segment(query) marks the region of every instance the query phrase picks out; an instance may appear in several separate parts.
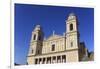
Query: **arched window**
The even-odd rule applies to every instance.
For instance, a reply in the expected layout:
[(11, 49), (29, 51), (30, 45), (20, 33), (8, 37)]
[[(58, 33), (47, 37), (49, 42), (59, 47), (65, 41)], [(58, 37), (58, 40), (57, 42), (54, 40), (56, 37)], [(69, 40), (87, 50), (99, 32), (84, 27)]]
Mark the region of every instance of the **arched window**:
[(74, 30), (73, 29), (73, 24), (70, 24), (70, 31)]
[(34, 40), (36, 40), (36, 34), (34, 34), (33, 39)]
[(63, 63), (66, 62), (66, 55), (62, 55), (62, 61)]

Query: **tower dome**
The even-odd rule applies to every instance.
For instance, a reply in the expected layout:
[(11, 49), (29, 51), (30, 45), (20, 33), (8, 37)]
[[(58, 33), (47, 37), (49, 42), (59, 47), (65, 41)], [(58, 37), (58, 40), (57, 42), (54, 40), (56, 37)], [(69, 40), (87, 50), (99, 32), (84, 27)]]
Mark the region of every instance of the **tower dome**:
[(40, 25), (36, 25), (35, 29), (33, 30), (37, 31), (41, 29), (41, 26)]
[(76, 15), (74, 13), (70, 13), (67, 19), (69, 20), (76, 19)]
[(68, 15), (70, 16), (75, 16), (75, 14), (73, 12)]

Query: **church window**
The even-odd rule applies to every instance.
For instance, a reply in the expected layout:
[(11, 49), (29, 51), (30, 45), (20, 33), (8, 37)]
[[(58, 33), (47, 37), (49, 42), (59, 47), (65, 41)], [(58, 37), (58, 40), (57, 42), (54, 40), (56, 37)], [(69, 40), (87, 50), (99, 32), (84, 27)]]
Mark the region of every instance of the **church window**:
[(32, 54), (33, 52), (33, 48), (31, 52)]
[(73, 47), (73, 42), (71, 42), (71, 47)]
[(55, 44), (53, 44), (52, 47), (52, 51), (56, 50), (55, 49)]
[(40, 37), (39, 35), (38, 40), (41, 40), (41, 36)]
[(38, 49), (38, 55), (40, 53)]
[(70, 31), (74, 30), (73, 29), (73, 24), (70, 24)]
[(33, 38), (33, 40), (36, 40), (36, 33)]

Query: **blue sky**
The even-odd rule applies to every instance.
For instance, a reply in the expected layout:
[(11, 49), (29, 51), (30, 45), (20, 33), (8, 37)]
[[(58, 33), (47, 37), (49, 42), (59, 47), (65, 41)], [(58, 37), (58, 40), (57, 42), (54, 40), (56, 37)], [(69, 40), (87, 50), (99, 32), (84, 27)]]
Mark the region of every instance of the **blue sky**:
[(35, 25), (40, 24), (42, 26), (44, 33), (45, 37), (50, 37), (48, 36), (52, 35), (52, 31), (55, 30), (55, 33), (61, 35), (66, 31), (66, 25), (65, 21), (67, 18), (69, 14), (73, 12), (78, 17), (79, 27), (80, 37), (80, 41), (84, 41), (86, 46), (89, 50), (90, 51), (94, 51), (94, 9), (92, 8), (69, 7), (61, 6), (63, 7), (59, 6), (47, 6), (39, 5), (19, 4), (15, 4), (15, 15), (14, 13), (15, 19), (15, 30), (14, 34), (15, 32), (14, 38), (15, 36), (15, 43), (14, 43), (15, 45), (14, 50), (15, 48), (14, 60), (15, 58), (14, 62), (20, 64), (26, 64), (26, 59), (28, 58), (26, 58), (28, 53), (29, 47), (31, 36), (32, 30), (34, 29)]

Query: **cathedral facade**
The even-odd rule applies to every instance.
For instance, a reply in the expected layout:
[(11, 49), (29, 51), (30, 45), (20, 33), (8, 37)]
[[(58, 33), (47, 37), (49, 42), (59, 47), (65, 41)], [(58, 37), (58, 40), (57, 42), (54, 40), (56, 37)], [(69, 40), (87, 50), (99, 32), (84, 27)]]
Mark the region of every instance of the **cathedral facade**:
[(79, 35), (80, 37), (78, 29), (78, 19), (74, 13), (70, 13), (67, 19), (66, 20), (66, 30), (64, 34), (62, 36), (54, 33), (53, 31), (53, 34), (51, 36), (45, 39), (44, 38), (44, 34), (42, 29), (40, 25), (36, 25), (36, 26), (32, 32), (32, 34), (30, 42), (29, 52), (27, 56), (27, 64), (45, 64), (60, 63), (75, 62), (79, 62), (83, 60), (81, 59), (85, 56), (88, 56), (87, 51), (87, 47), (86, 49), (85, 44), (84, 42), (80, 42)]

